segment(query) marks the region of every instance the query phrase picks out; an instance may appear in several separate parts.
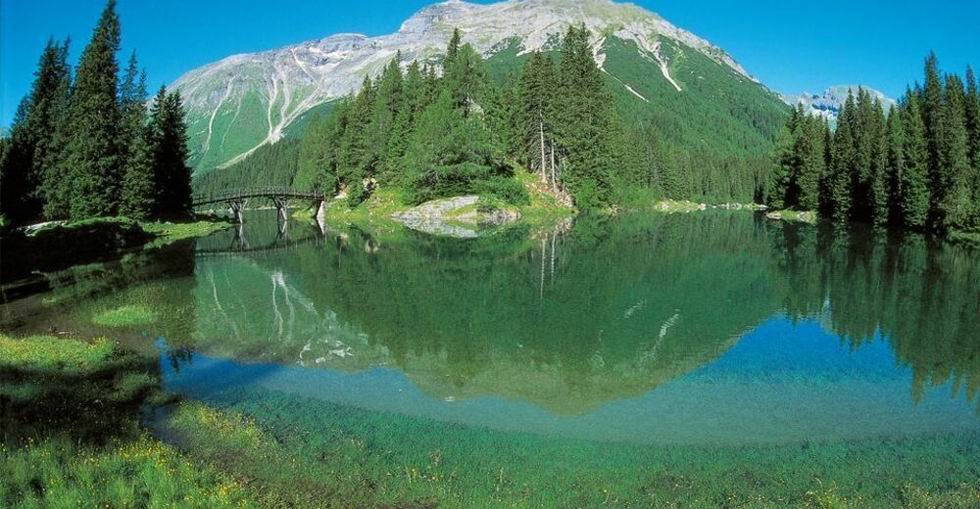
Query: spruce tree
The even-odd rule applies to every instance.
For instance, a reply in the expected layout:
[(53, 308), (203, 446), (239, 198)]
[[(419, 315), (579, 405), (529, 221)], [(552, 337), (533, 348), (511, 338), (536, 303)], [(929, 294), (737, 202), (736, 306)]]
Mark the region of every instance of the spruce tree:
[(589, 40), (590, 36), (589, 30), (583, 25), (569, 27), (562, 44), (559, 76), (560, 88), (558, 104), (558, 145), (562, 151), (561, 163), (558, 169), (559, 180), (571, 193), (578, 207), (586, 210), (598, 208), (607, 203), (612, 183), (612, 138), (614, 119), (611, 99), (605, 90), (602, 75), (595, 62)]
[(550, 58), (538, 52), (534, 52), (524, 66), (519, 85), (518, 99), (520, 103), (519, 110), (520, 134), (524, 149), (520, 159), (531, 169), (536, 170), (542, 182), (548, 181), (555, 172), (550, 168), (551, 154), (555, 141), (556, 119), (554, 118), (556, 110), (555, 102), (558, 89), (557, 75)]
[(921, 115), (922, 109), (919, 103), (919, 95), (909, 89), (900, 110), (902, 133), (902, 165), (900, 177), (901, 192), (899, 198), (902, 222), (905, 226), (918, 229), (924, 228), (927, 223), (931, 201), (929, 179), (929, 152), (924, 122)]
[(119, 107), (117, 99), (117, 77), (118, 67), (116, 56), (120, 42), (120, 26), (115, 10), (115, 0), (108, 0), (93, 34), (80, 59), (73, 87), (67, 122), (70, 135), (61, 162), (60, 176), (70, 181), (70, 196), (69, 217), (76, 219), (115, 214), (118, 205), (121, 159), (118, 143), (119, 127)]
[(943, 95), (943, 85), (938, 66), (938, 61), (935, 54), (930, 52), (925, 61), (925, 83), (921, 91), (921, 107), (926, 139), (928, 150), (928, 173), (931, 192), (930, 215), (930, 224), (937, 229), (940, 222), (940, 202), (944, 196), (940, 166), (940, 155), (939, 140), (945, 136), (941, 131), (945, 124), (942, 117), (944, 112)]
[(123, 165), (119, 214), (137, 219), (145, 219), (152, 216), (156, 208), (155, 199), (156, 187), (154, 177), (152, 146), (154, 142), (153, 132), (148, 124), (147, 114), (145, 104), (147, 94), (145, 72), (140, 71), (135, 51), (131, 56), (120, 87), (120, 105), (122, 120), (120, 134), (120, 144), (123, 150)]
[(61, 77), (58, 87), (52, 115), (55, 120), (51, 134), (51, 142), (41, 161), (41, 193), (44, 217), (49, 220), (66, 218), (70, 207), (72, 190), (70, 176), (66, 174), (66, 169), (63, 161), (68, 143), (71, 137), (69, 115), (72, 91), (72, 82), (71, 69), (67, 61), (69, 51), (70, 41), (66, 39), (60, 48), (59, 63)]
[(905, 143), (901, 111), (905, 105), (897, 107), (893, 106), (889, 109), (886, 126), (887, 136), (886, 144), (887, 160), (885, 175), (888, 199), (888, 220), (891, 224), (900, 226), (902, 222), (901, 202), (903, 193), (902, 188), (902, 178), (905, 165), (904, 147)]
[(838, 125), (833, 140), (827, 177), (827, 206), (831, 215), (836, 222), (847, 222), (851, 217), (853, 178), (857, 158), (856, 154), (854, 133), (856, 126), (856, 106), (853, 94), (849, 94), (838, 118)]
[(792, 110), (786, 124), (777, 139), (774, 155), (774, 168), (770, 171), (767, 196), (767, 205), (772, 208), (782, 209), (787, 207), (787, 198), (791, 181), (798, 165), (796, 158), (796, 147), (800, 131), (799, 126), (803, 119), (804, 114), (801, 106)]
[(797, 194), (794, 205), (801, 210), (816, 210), (819, 205), (820, 184), (826, 171), (824, 138), (825, 122), (815, 116), (806, 116), (797, 139), (796, 158), (798, 166), (796, 174), (795, 183)]
[(973, 228), (980, 228), (980, 97), (974, 72), (972, 67), (968, 67), (966, 73), (966, 102), (965, 107), (969, 157), (971, 164), (970, 184), (973, 206), (970, 215), (970, 223)]
[(973, 209), (970, 176), (971, 169), (968, 154), (966, 122), (965, 93), (962, 81), (956, 75), (948, 75), (946, 79), (946, 86), (938, 140), (939, 160), (937, 184), (940, 197), (937, 203), (936, 226), (941, 231), (946, 231), (952, 228), (969, 228), (969, 219)]
[(192, 205), (191, 170), (187, 164), (189, 154), (184, 110), (179, 92), (167, 93), (165, 87), (161, 87), (152, 106), (150, 123), (152, 146), (153, 180), (157, 190), (155, 216), (165, 218), (184, 218), (191, 214)]
[(45, 196), (44, 189), (48, 165), (59, 150), (55, 142), (55, 132), (59, 123), (63, 122), (68, 95), (67, 85), (70, 79), (67, 61), (67, 41), (63, 45), (49, 40), (40, 58), (30, 94), (24, 99), (13, 123), (9, 151), (0, 172), (4, 183), (1, 199), (6, 216), (16, 222), (34, 219), (40, 216)]

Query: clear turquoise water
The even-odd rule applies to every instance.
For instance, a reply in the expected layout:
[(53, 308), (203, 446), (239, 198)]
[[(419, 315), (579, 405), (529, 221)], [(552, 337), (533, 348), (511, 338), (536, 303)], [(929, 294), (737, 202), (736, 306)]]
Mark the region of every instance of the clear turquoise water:
[[(770, 222), (747, 213), (708, 212), (700, 215), (582, 219), (572, 227), (539, 232), (516, 229), (476, 240), (439, 239), (403, 231), (374, 235), (354, 228), (327, 232), (299, 223), (280, 233), (271, 214), (254, 214), (241, 236), (230, 230), (154, 257), (59, 279), (52, 292), (6, 306), (6, 326), (25, 331), (58, 317), (62, 326), (92, 333), (91, 316), (136, 301), (159, 311), (160, 321), (128, 331), (146, 349), (159, 349), (166, 388), (189, 399), (251, 415), (299, 455), (342, 430), (371, 444), (352, 462), (411, 463), (438, 449), (475, 479), (505, 469), (518, 472), (536, 495), (511, 493), (513, 505), (591, 505), (575, 491), (594, 482), (618, 491), (620, 500), (640, 506), (667, 471), (687, 488), (657, 501), (716, 507), (727, 495), (793, 505), (809, 488), (833, 486), (872, 507), (898, 505), (906, 483), (939, 492), (980, 481), (980, 259), (976, 251), (907, 238)], [(491, 488), (464, 475), (449, 488), (449, 506), (477, 506)]]

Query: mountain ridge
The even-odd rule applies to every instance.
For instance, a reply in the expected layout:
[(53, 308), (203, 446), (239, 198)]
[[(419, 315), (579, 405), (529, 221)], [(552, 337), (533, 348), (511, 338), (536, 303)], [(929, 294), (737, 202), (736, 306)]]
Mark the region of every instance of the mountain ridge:
[[(367, 76), (372, 76), (400, 52), (405, 62), (418, 60), (436, 63), (453, 29), (459, 28), (467, 41), (487, 58), (518, 41), (518, 56), (550, 47), (558, 34), (572, 24), (583, 23), (594, 33), (595, 59), (603, 65), (607, 38), (633, 42), (643, 57), (655, 63), (661, 74), (678, 93), (684, 90), (671, 73), (671, 63), (662, 45), (665, 41), (686, 46), (733, 72), (737, 78), (759, 84), (728, 53), (706, 40), (677, 27), (656, 14), (629, 3), (616, 3), (609, 0), (511, 0), (485, 5), (453, 0), (424, 7), (404, 22), (396, 33), (374, 37), (356, 33), (341, 33), (268, 51), (233, 55), (184, 74), (171, 85), (183, 95), (188, 111), (193, 166), (200, 172), (231, 165), (265, 145), (279, 141), (300, 118), (316, 108), (352, 93)], [(647, 100), (628, 85), (623, 85), (639, 99)]]

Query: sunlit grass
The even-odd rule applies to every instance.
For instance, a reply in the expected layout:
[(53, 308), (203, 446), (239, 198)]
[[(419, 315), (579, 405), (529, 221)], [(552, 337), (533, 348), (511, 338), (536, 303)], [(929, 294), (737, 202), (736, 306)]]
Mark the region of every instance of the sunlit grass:
[(132, 439), (113, 438), (103, 445), (80, 445), (65, 433), (48, 438), (28, 441), (16, 447), (0, 442), (0, 506), (24, 508), (58, 507), (69, 508), (95, 507), (130, 508), (155, 507), (220, 508), (251, 507), (242, 482), (187, 461), (176, 450), (144, 434)]
[(113, 309), (96, 314), (92, 320), (95, 324), (107, 327), (121, 328), (148, 325), (156, 322), (158, 318), (158, 314), (144, 305), (132, 304)]
[(79, 371), (93, 370), (108, 360), (114, 349), (114, 345), (109, 341), (102, 338), (91, 343), (48, 336), (34, 336), (22, 339), (14, 339), (0, 335), (0, 368), (27, 370), (46, 370), (53, 369)]
[(227, 221), (211, 220), (200, 220), (202, 221), (176, 223), (166, 222), (147, 222), (141, 223), (143, 230), (156, 237), (147, 247), (158, 247), (189, 238), (205, 237), (214, 233), (232, 227), (231, 223)]

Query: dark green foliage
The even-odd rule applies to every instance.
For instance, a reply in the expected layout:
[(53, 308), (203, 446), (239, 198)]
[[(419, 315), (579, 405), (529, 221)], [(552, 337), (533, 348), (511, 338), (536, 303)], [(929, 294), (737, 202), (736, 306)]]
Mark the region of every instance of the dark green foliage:
[(970, 162), (968, 154), (967, 133), (965, 122), (965, 94), (962, 81), (956, 75), (949, 75), (946, 79), (943, 107), (940, 120), (939, 137), (937, 144), (939, 158), (934, 193), (938, 195), (935, 201), (937, 208), (934, 212), (935, 227), (940, 231), (946, 231), (952, 228), (965, 229), (970, 227), (969, 221), (973, 206), (971, 202)]
[(151, 120), (147, 118), (145, 75), (139, 68), (134, 52), (120, 80), (117, 76), (118, 66), (116, 56), (120, 43), (120, 28), (114, 0), (109, 0), (81, 57), (74, 80), (67, 61), (68, 43), (49, 42), (42, 54), (32, 91), (24, 100), (14, 122), (11, 139), (6, 141), (0, 172), (1, 185), (0, 210), (17, 222), (28, 222), (37, 218), (74, 220), (122, 214), (141, 219), (160, 216), (175, 217), (187, 215), (191, 207), (190, 174), (186, 164), (188, 156), (183, 110), (179, 96), (175, 94), (158, 98)]
[(493, 152), (488, 131), (478, 119), (465, 116), (462, 109), (456, 107), (456, 101), (449, 90), (442, 92), (439, 98), (422, 113), (404, 158), (405, 178), (412, 202), (419, 203), (432, 199), (468, 193), (476, 190), (476, 184), (501, 171), (499, 160)]
[(898, 224), (917, 229), (925, 227), (931, 202), (928, 177), (929, 165), (928, 160), (929, 156), (924, 124), (921, 114), (921, 108), (916, 94), (909, 90), (901, 106), (902, 145), (901, 150), (900, 188), (898, 198), (901, 219)]
[(151, 109), (150, 130), (153, 176), (157, 191), (156, 202), (156, 217), (179, 218), (187, 216), (191, 213), (191, 170), (187, 163), (189, 156), (187, 145), (187, 131), (183, 106), (179, 92), (167, 93), (165, 88), (161, 88), (156, 97)]
[(41, 214), (44, 199), (42, 183), (51, 182), (52, 164), (57, 158), (58, 149), (55, 134), (58, 125), (63, 122), (67, 104), (70, 79), (67, 61), (68, 42), (60, 44), (50, 40), (41, 55), (31, 92), (22, 102), (13, 124), (7, 154), (0, 166), (0, 208), (7, 217), (17, 222), (35, 219)]
[[(806, 128), (808, 122), (800, 109), (791, 116), (778, 142), (774, 157), (774, 169), (770, 176), (768, 203), (776, 207), (795, 207), (805, 200), (795, 198), (795, 193), (806, 194), (796, 178), (798, 168), (808, 168), (806, 154), (814, 155), (825, 149), (826, 172), (818, 191), (821, 213), (838, 221), (852, 220), (880, 225), (889, 224), (945, 234), (952, 230), (969, 231), (980, 229), (980, 207), (976, 204), (980, 191), (980, 173), (975, 162), (978, 124), (980, 117), (975, 78), (971, 69), (967, 70), (966, 85), (957, 74), (941, 77), (935, 55), (930, 53), (925, 65), (925, 87), (907, 91), (898, 108), (893, 108), (886, 117), (880, 101), (861, 88), (856, 98), (850, 94), (840, 113), (837, 129), (824, 149), (812, 147), (817, 127)], [(814, 169), (820, 167), (819, 156), (811, 160)]]
[(822, 200), (825, 212), (836, 221), (847, 221), (850, 217), (850, 211), (852, 203), (852, 196), (853, 176), (855, 172), (856, 154), (854, 133), (857, 121), (855, 103), (853, 95), (849, 95), (838, 119), (838, 125), (831, 144), (830, 157), (828, 163), (828, 170), (824, 187), (826, 195)]
[(770, 176), (770, 183), (768, 187), (767, 202), (770, 207), (781, 209), (817, 210), (819, 204), (820, 186), (826, 171), (826, 154), (825, 139), (826, 123), (820, 118), (805, 114), (801, 105), (792, 114), (785, 129), (778, 139), (775, 155), (775, 164)]
[[(260, 147), (249, 157), (227, 168), (219, 169), (194, 177), (193, 184), (196, 195), (203, 196), (216, 195), (236, 189), (270, 187), (311, 189), (313, 186), (308, 187), (294, 186), (294, 179), (299, 179), (298, 163), (302, 140), (287, 139), (277, 143)], [(311, 126), (319, 120), (312, 120)]]
[(61, 159), (59, 173), (70, 182), (68, 216), (74, 219), (111, 215), (117, 212), (116, 200), (119, 195), (120, 172), (122, 167), (119, 147), (120, 115), (117, 97), (117, 77), (118, 67), (116, 56), (120, 43), (120, 28), (114, 0), (109, 0), (94, 31), (92, 39), (83, 51), (76, 73), (66, 120), (69, 132), (64, 155)]
[(120, 104), (122, 116), (122, 126), (120, 136), (120, 145), (123, 151), (125, 162), (123, 168), (119, 211), (122, 215), (138, 219), (145, 219), (151, 217), (156, 209), (155, 196), (155, 182), (153, 155), (151, 147), (153, 142), (152, 131), (148, 125), (145, 102), (147, 94), (145, 72), (139, 72), (135, 51), (129, 61), (120, 92)]
[(548, 163), (552, 162), (551, 155), (555, 149), (555, 140), (558, 120), (557, 115), (556, 98), (558, 94), (558, 77), (552, 61), (549, 57), (535, 52), (525, 65), (518, 84), (516, 116), (517, 135), (520, 140), (514, 148), (519, 160), (530, 170), (537, 172), (542, 182), (551, 181), (554, 186), (555, 168)]

